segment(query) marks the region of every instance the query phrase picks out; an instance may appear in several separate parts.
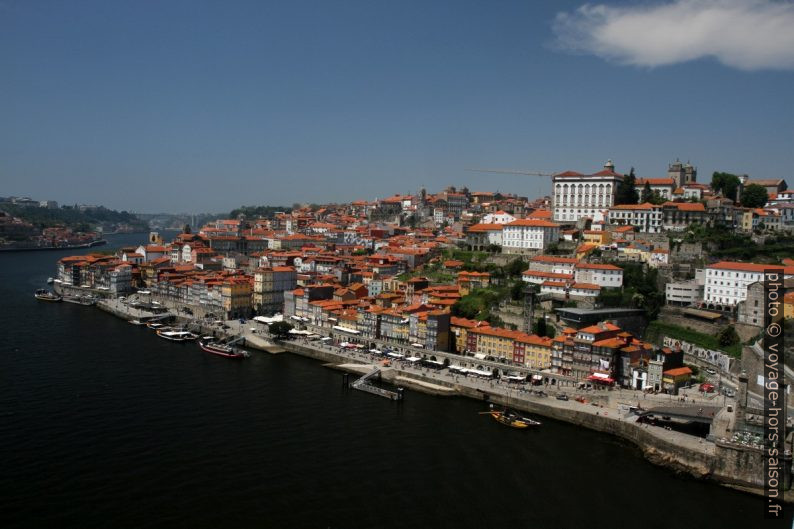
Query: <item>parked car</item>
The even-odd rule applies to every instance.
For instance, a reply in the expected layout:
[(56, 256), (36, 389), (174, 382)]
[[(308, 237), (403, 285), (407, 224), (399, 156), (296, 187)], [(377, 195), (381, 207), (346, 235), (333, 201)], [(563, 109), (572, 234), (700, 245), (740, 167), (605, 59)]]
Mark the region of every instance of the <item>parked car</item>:
[(702, 383), (699, 388), (700, 391), (706, 393), (713, 393), (715, 389), (715, 385), (708, 383)]
[(706, 369), (707, 373), (711, 374), (712, 375), (716, 375), (717, 373), (717, 371), (711, 368), (707, 368), (709, 369)]
[(569, 397), (567, 395), (563, 394), (559, 394), (556, 396), (557, 400), (566, 401), (570, 400), (569, 399)]

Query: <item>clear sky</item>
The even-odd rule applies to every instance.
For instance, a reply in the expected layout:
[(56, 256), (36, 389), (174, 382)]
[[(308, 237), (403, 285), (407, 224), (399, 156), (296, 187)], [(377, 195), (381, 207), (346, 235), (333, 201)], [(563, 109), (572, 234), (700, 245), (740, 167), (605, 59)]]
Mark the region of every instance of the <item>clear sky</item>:
[(139, 211), (225, 211), (240, 205), (348, 201), (455, 185), (536, 196), (550, 191), (549, 178), (474, 174), (466, 168), (487, 167), (544, 171), (597, 171), (609, 157), (621, 172), (635, 166), (638, 176), (660, 177), (677, 157), (699, 167), (699, 180), (709, 180), (713, 170), (794, 179), (794, 4), (769, 0), (666, 0), (625, 3), (611, 0), (582, 7), (584, 1), (378, 1), (78, 1), (0, 0), (0, 196), (22, 195)]

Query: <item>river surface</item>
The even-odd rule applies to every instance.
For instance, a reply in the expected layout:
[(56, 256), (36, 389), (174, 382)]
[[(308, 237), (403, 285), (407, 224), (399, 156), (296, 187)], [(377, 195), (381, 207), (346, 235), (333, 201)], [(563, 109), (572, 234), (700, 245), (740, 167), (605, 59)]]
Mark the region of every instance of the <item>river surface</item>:
[[(0, 254), (0, 464), (0, 527), (128, 528), (407, 528), (687, 527), (708, 528), (762, 527), (762, 500), (711, 484), (679, 476), (645, 461), (637, 449), (609, 436), (548, 420), (536, 432), (513, 431), (480, 414), (484, 404), (470, 400), (433, 397), (409, 390), (402, 405), (364, 393), (343, 391), (341, 374), (303, 357), (256, 353), (239, 363), (203, 353), (195, 344), (174, 344), (89, 306), (37, 302), (31, 294), (55, 273), (55, 261), (63, 256), (92, 250)], [(106, 249), (145, 241), (143, 233), (109, 236)]]

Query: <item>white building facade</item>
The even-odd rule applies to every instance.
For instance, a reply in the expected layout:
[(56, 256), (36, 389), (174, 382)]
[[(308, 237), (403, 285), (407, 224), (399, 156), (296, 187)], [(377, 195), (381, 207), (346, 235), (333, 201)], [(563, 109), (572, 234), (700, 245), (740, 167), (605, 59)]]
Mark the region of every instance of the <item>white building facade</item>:
[(483, 217), (481, 221), (482, 224), (507, 224), (513, 222), (518, 219), (513, 216), (503, 211), (496, 211), (498, 212), (488, 214)]
[(610, 208), (607, 217), (608, 224), (613, 225), (630, 225), (636, 227), (640, 232), (649, 233), (658, 233), (662, 231), (663, 223), (663, 218), (662, 207), (648, 203), (634, 205), (630, 204), (620, 205)]
[(750, 284), (764, 280), (764, 270), (777, 270), (784, 273), (785, 279), (794, 276), (794, 269), (788, 267), (784, 269), (777, 265), (769, 265), (723, 261), (706, 267), (706, 277), (703, 298), (704, 303), (711, 308), (731, 308), (747, 298), (747, 288)]
[(623, 269), (614, 265), (608, 264), (581, 263), (576, 264), (574, 270), (576, 283), (583, 283), (594, 284), (603, 287), (614, 287), (618, 288), (622, 286), (623, 276)]
[(554, 175), (552, 179), (552, 191), (553, 221), (572, 223), (584, 218), (596, 219), (597, 213), (614, 205), (617, 188), (623, 177), (614, 171), (614, 164), (609, 160), (605, 165), (603, 170), (594, 174), (586, 175), (572, 171), (568, 171)]
[(503, 226), (502, 237), (502, 249), (504, 253), (518, 254), (542, 251), (551, 244), (558, 242), (560, 237), (560, 228), (558, 224), (549, 221), (537, 219), (519, 219)]

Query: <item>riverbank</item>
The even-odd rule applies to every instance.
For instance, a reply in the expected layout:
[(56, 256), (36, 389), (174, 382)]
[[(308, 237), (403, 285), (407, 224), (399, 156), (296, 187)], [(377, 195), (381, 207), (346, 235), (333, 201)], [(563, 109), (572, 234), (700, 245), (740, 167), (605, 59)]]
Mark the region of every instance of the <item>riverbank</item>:
[[(637, 422), (637, 417), (627, 409), (634, 405), (653, 406), (659, 403), (649, 401), (640, 393), (628, 391), (600, 391), (578, 392), (572, 388), (558, 388), (556, 392), (569, 396), (568, 400), (558, 400), (552, 396), (540, 396), (532, 392), (533, 387), (455, 375), (447, 370), (437, 371), (412, 365), (404, 361), (391, 361), (389, 366), (382, 365), (382, 357), (367, 352), (346, 350), (334, 345), (306, 341), (272, 341), (262, 326), (251, 322), (243, 324), (236, 321), (225, 322), (226, 329), (219, 325), (207, 325), (183, 316), (174, 316), (180, 324), (190, 326), (204, 333), (212, 333), (229, 338), (243, 336), (245, 348), (275, 353), (285, 351), (317, 360), (329, 367), (362, 374), (377, 365), (382, 368), (382, 381), (440, 397), (460, 396), (516, 409), (558, 421), (565, 422), (615, 436), (637, 446), (648, 461), (672, 470), (755, 494), (763, 494), (756, 460), (748, 461), (746, 453), (687, 434)], [(126, 320), (155, 315), (130, 308), (117, 300), (103, 300), (96, 306)], [(574, 397), (581, 394), (586, 396), (587, 403), (577, 402)], [(794, 502), (792, 491), (786, 491), (786, 502)]]
[(42, 247), (38, 246), (0, 247), (0, 252), (12, 252), (35, 251), (45, 251), (70, 250), (92, 248), (92, 247), (106, 245), (108, 241), (105, 239), (99, 239), (91, 242), (74, 245), (52, 246), (48, 246)]

